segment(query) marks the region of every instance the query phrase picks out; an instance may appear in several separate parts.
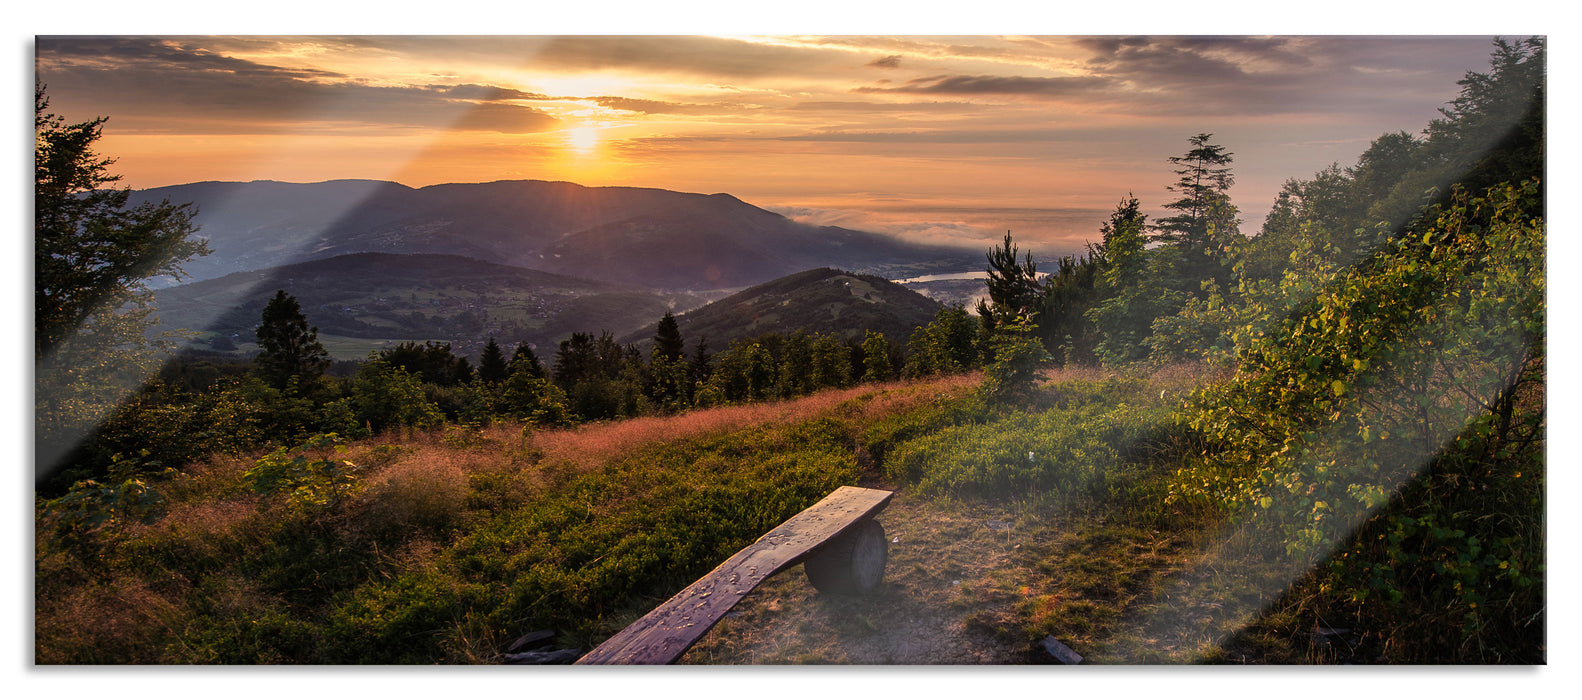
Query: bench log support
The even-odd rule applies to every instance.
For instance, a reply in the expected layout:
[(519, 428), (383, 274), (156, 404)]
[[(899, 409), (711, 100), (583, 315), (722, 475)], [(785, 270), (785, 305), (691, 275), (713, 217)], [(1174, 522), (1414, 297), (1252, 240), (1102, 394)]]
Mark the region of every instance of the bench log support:
[[(836, 590), (851, 588), (847, 579), (854, 579), (858, 592), (873, 590), (882, 574), (885, 544), (882, 527), (877, 528), (879, 553), (874, 554), (874, 529), (879, 524), (871, 518), (887, 505), (894, 492), (844, 486), (774, 529), (578, 660), (576, 664), (667, 664), (673, 662), (723, 617), (726, 612), (766, 578), (813, 555), (822, 556), (821, 546), (828, 544), (834, 549), (820, 562), (853, 560), (857, 570), (849, 574), (836, 574)], [(874, 556), (878, 556), (878, 572), (874, 574)]]

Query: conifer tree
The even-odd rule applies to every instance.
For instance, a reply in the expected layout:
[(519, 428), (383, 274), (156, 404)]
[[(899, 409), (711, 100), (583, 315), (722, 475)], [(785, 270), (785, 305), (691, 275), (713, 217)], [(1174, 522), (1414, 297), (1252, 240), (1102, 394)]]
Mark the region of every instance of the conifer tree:
[(293, 376), (297, 378), (299, 386), (309, 386), (329, 365), (328, 353), (317, 339), (317, 328), (309, 326), (297, 300), (282, 290), (278, 291), (265, 307), (256, 334), (260, 352), (255, 361), (259, 375), (274, 388), (285, 390)]
[(518, 371), (524, 371), (534, 378), (546, 379), (546, 373), (543, 365), (529, 343), (523, 342), (515, 350), (508, 366), (509, 373), (514, 374)]
[(677, 322), (672, 313), (666, 312), (662, 319), (658, 322), (654, 338), (654, 346), (652, 352), (652, 357), (664, 357), (671, 360), (679, 361), (685, 358), (684, 343)]
[(181, 263), (210, 252), (202, 240), (193, 236), (192, 205), (146, 204), (128, 208), (130, 190), (111, 187), (121, 177), (107, 172), (114, 159), (99, 156), (92, 148), (102, 132), (105, 116), (69, 126), (62, 117), (46, 112), (49, 102), (42, 85), (35, 85), (35, 359), (42, 359), (89, 324), (100, 334), (110, 325), (131, 320), (131, 326), (106, 341), (142, 343), (152, 298), (143, 281), (157, 275), (182, 276)]
[(44, 85), (35, 84), (34, 317), (34, 463), (37, 477), (47, 478), (79, 440), (155, 369), (157, 360), (147, 333), (153, 322), (153, 295), (144, 281), (164, 274), (180, 279), (185, 261), (210, 252), (196, 233), (191, 206), (166, 202), (127, 206), (130, 190), (113, 188), (119, 177), (108, 172), (115, 160), (98, 155), (92, 148), (101, 135), (104, 117), (72, 125), (49, 111)]
[(1171, 156), (1168, 161), (1179, 167), (1174, 171), (1180, 178), (1168, 188), (1181, 197), (1163, 206), (1179, 213), (1157, 220), (1151, 239), (1177, 254), (1178, 262), (1174, 283), (1175, 288), (1190, 293), (1197, 289), (1201, 281), (1211, 279), (1223, 283), (1228, 281), (1224, 240), (1239, 233), (1235, 207), (1230, 205), (1227, 191), (1235, 183), (1230, 167), (1233, 155), (1222, 146), (1211, 143), (1212, 134), (1201, 133), (1188, 139), (1194, 147), (1182, 156)]
[(464, 384), (472, 381), (475, 376), (475, 373), (469, 361), (464, 357), (458, 357), (452, 367), (451, 384)]
[(496, 383), (504, 380), (509, 374), (507, 363), (500, 348), (492, 336), (487, 342), (481, 354), (477, 371), (478, 378), (485, 383)]
[(713, 372), (713, 356), (708, 347), (707, 336), (701, 336), (688, 363), (689, 379), (696, 385), (708, 381)]
[(1031, 315), (1035, 324), (1041, 291), (1036, 272), (1036, 267), (1029, 252), (1020, 263), (1017, 259), (1018, 251), (1012, 241), (1012, 234), (1007, 230), (1003, 246), (994, 248), (987, 254), (989, 266), (986, 282), (988, 289), (989, 301), (979, 301), (978, 312), (987, 328), (1001, 321), (1020, 316)]

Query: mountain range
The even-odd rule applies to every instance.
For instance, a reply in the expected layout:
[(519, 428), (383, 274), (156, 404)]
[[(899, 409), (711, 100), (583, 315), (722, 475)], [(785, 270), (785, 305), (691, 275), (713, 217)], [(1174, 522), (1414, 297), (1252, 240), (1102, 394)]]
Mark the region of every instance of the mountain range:
[(133, 191), (130, 203), (165, 200), (196, 205), (198, 231), (214, 252), (184, 266), (192, 281), (355, 253), (444, 254), (655, 290), (688, 291), (737, 289), (823, 265), (893, 278), (965, 270), (981, 265), (982, 251), (909, 243), (883, 234), (799, 223), (726, 194), (698, 194), (629, 187), (587, 187), (573, 183), (524, 180), (411, 188), (391, 181), (343, 180), (308, 184), (273, 182), (204, 182)]
[[(767, 333), (802, 329), (811, 334), (832, 334), (846, 341), (862, 341), (867, 330), (878, 331), (894, 344), (904, 346), (914, 328), (929, 323), (942, 305), (906, 287), (877, 276), (858, 274), (827, 268), (809, 270), (758, 285), (676, 317), (677, 326), (689, 347), (705, 337), (711, 350), (721, 351), (737, 340), (751, 338)], [(643, 347), (650, 345), (657, 327), (657, 321), (619, 340)]]
[(263, 308), (278, 288), (293, 296), (331, 354), (342, 359), (359, 359), (371, 352), (404, 341), (441, 340), (462, 354), (473, 354), (490, 337), (513, 346), (525, 342), (540, 348), (552, 347), (573, 332), (606, 329), (623, 333), (656, 321), (667, 312), (680, 312), (704, 304), (707, 299), (689, 294), (660, 292), (491, 263), (455, 255), (358, 253), (255, 271), (241, 272), (155, 291), (161, 330), (184, 329), (198, 333), (189, 345), (192, 349), (250, 353)]
[(930, 321), (940, 303), (885, 279), (981, 269), (982, 251), (916, 245), (875, 233), (802, 224), (724, 194), (702, 195), (643, 188), (589, 187), (563, 182), (521, 181), (412, 187), (383, 181), (345, 180), (311, 184), (204, 182), (133, 192), (132, 201), (193, 202), (200, 233), (214, 252), (185, 265), (189, 279), (156, 290), (161, 330), (184, 329), (195, 332), (190, 349), (249, 354), (263, 306), (278, 288), (293, 295), (333, 356), (351, 360), (402, 341), (440, 340), (462, 355), (473, 355), (489, 337), (507, 346), (528, 342), (544, 354), (576, 331), (611, 333), (624, 342), (644, 344), (665, 312), (675, 313), (689, 340), (707, 336), (712, 348), (723, 349), (734, 339), (799, 328), (859, 340), (869, 327), (902, 344), (914, 327)]

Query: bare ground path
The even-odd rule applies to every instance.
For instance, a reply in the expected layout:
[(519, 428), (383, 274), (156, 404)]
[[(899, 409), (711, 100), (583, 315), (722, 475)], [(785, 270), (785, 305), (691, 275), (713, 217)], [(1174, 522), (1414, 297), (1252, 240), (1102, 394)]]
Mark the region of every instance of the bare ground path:
[(901, 491), (879, 517), (890, 543), (885, 583), (879, 592), (868, 598), (842, 598), (820, 595), (808, 582), (799, 565), (777, 575), (748, 596), (678, 661), (691, 664), (754, 664), (807, 663), (912, 665), (919, 664), (1016, 664), (1049, 662), (1047, 655), (1035, 654), (1019, 628), (1018, 608), (1030, 594), (1020, 556), (1029, 533), (1042, 530), (1031, 523), (1032, 516), (1010, 505), (988, 506), (919, 502)]

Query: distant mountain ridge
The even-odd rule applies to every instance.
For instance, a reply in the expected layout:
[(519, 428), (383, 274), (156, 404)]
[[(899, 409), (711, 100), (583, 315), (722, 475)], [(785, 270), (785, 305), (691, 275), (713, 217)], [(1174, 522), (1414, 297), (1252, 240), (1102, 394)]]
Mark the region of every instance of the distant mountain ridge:
[[(869, 329), (882, 333), (892, 343), (904, 347), (914, 329), (931, 321), (942, 305), (938, 302), (881, 277), (821, 267), (776, 279), (676, 316), (677, 325), (689, 349), (705, 337), (711, 350), (718, 353), (734, 341), (773, 332), (787, 333), (800, 329), (812, 333), (832, 334), (844, 340), (861, 340)], [(657, 322), (619, 340), (646, 348), (651, 344)]]
[(474, 353), (490, 336), (511, 347), (523, 341), (547, 349), (576, 331), (607, 329), (621, 334), (655, 322), (668, 311), (680, 311), (703, 304), (704, 299), (684, 294), (670, 294), (492, 263), (455, 255), (359, 253), (254, 271), (242, 272), (156, 291), (161, 328), (198, 331), (194, 349), (248, 353), (264, 306), (276, 289), (285, 290), (298, 300), (309, 323), (316, 326), (332, 353), (342, 359), (360, 359), (369, 352), (405, 340), (450, 342), (460, 354)]
[(725, 194), (706, 195), (636, 187), (587, 187), (573, 183), (527, 180), (435, 185), (419, 188), (375, 180), (338, 180), (308, 184), (269, 181), (192, 183), (132, 192), (132, 203), (166, 200), (197, 205), (196, 222), (215, 253), (189, 262), (184, 268), (194, 281), (352, 253), (449, 254), (561, 274), (657, 289), (686, 290), (730, 289), (764, 282), (813, 267), (828, 266), (895, 277), (964, 270), (980, 263), (981, 251), (909, 243), (881, 234), (798, 223)]

